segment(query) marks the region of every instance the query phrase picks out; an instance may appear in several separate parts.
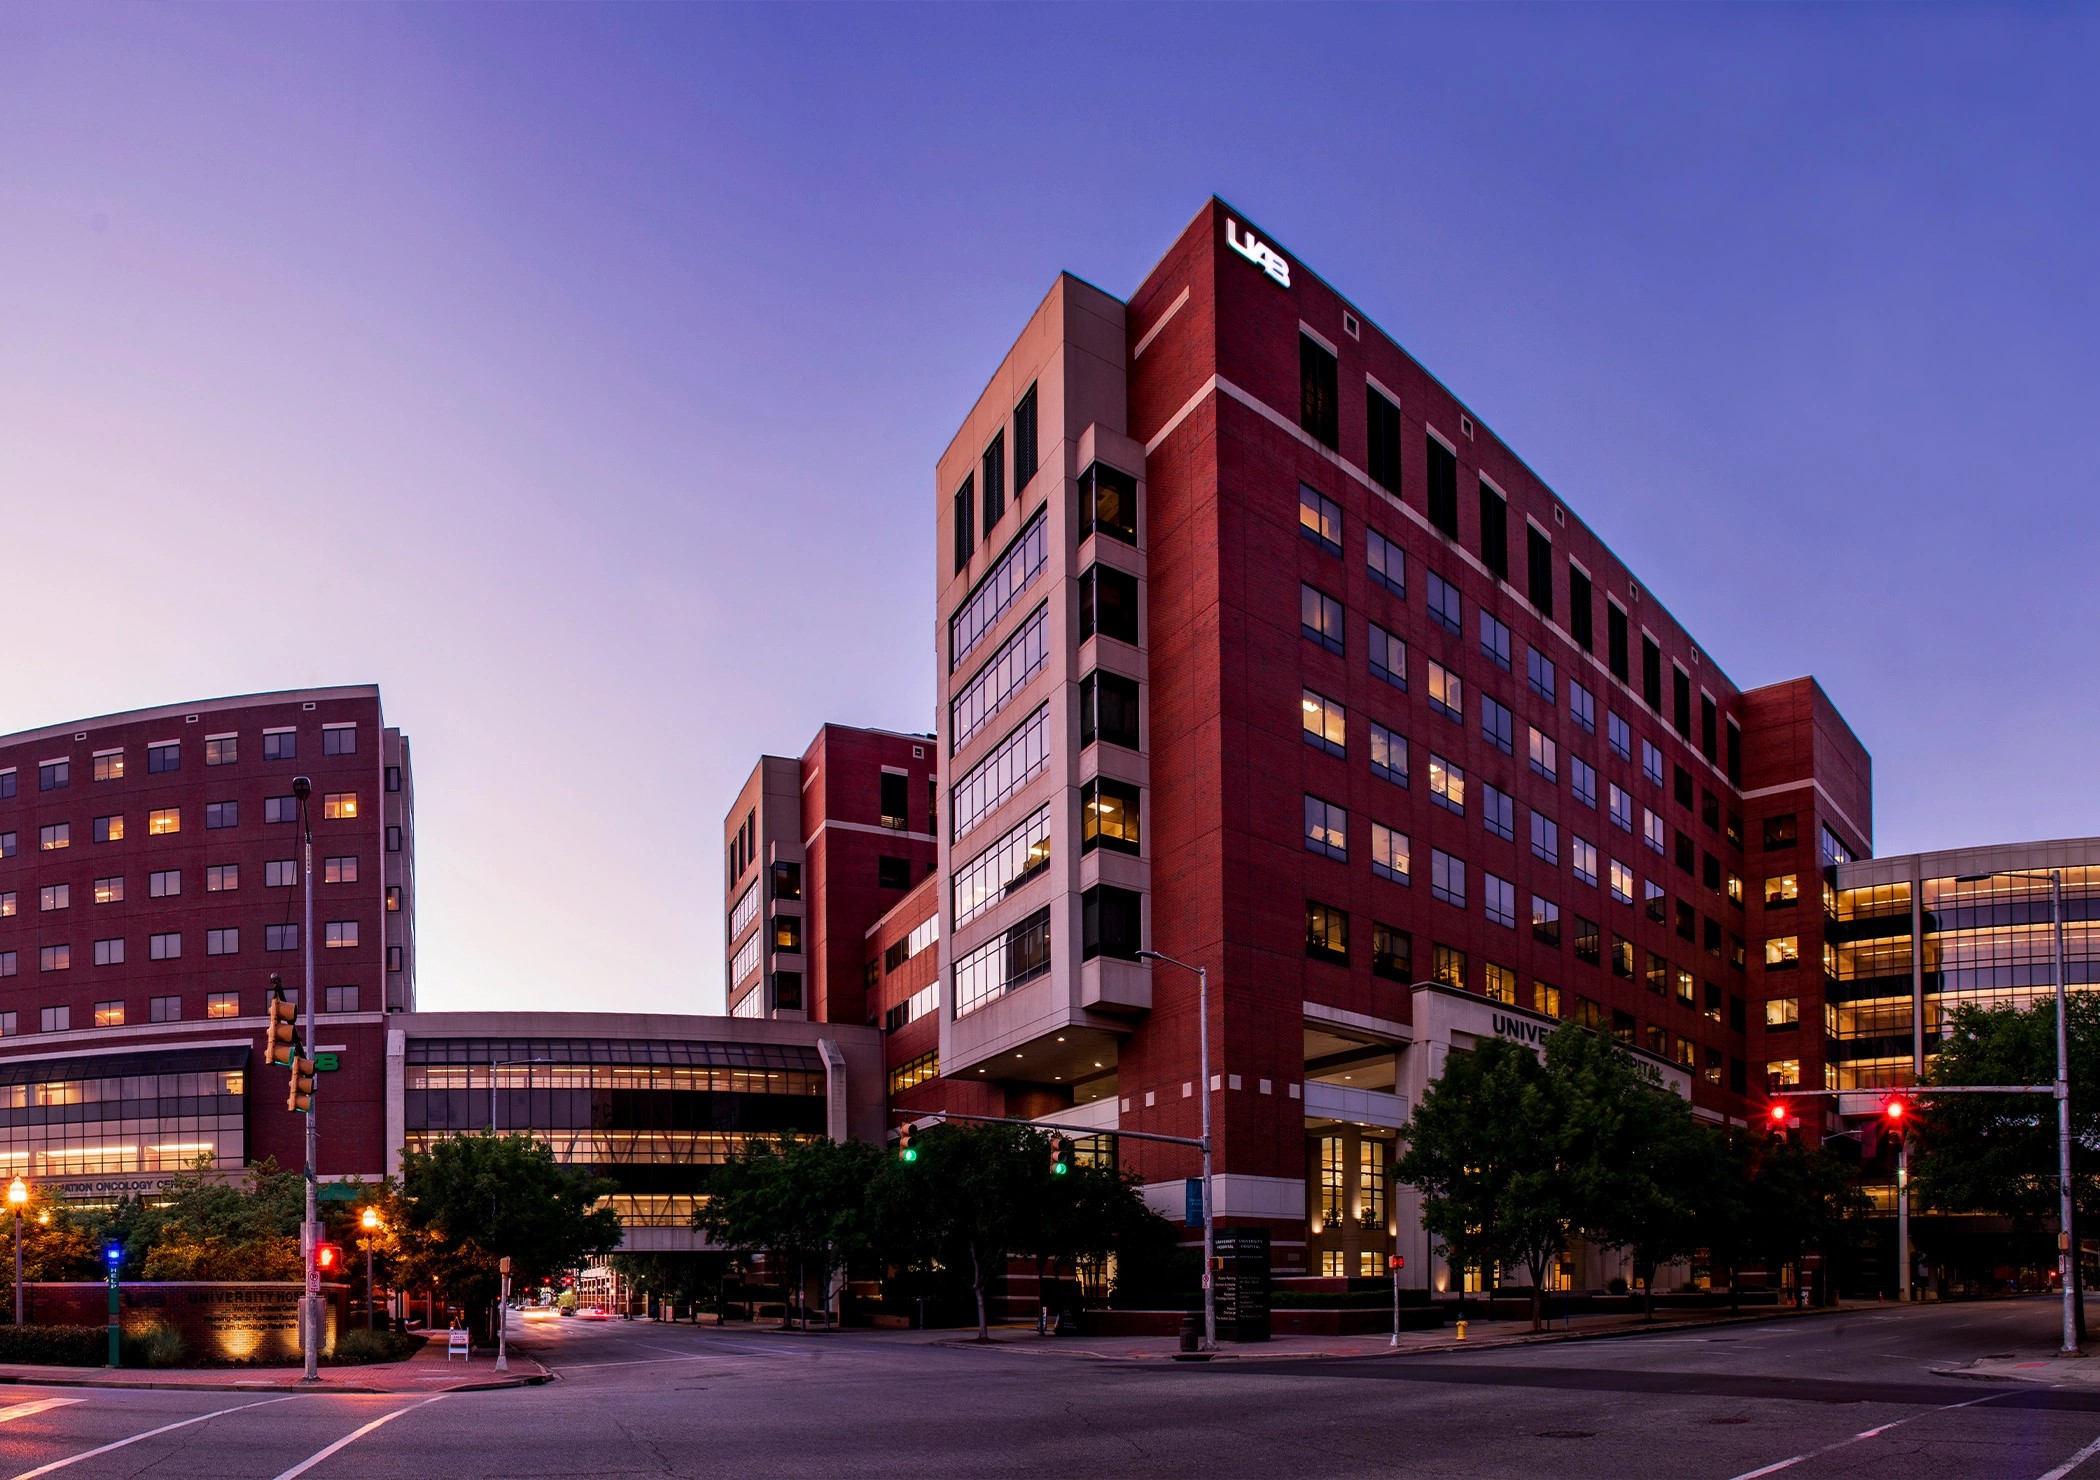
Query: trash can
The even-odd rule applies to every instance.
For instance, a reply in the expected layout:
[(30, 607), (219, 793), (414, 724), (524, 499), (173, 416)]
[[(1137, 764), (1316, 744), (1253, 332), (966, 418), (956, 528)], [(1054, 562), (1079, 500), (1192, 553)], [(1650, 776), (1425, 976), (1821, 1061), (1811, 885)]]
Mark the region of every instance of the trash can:
[(1179, 1350), (1184, 1353), (1194, 1353), (1199, 1350), (1202, 1332), (1202, 1318), (1199, 1314), (1187, 1313), (1182, 1317), (1179, 1330)]

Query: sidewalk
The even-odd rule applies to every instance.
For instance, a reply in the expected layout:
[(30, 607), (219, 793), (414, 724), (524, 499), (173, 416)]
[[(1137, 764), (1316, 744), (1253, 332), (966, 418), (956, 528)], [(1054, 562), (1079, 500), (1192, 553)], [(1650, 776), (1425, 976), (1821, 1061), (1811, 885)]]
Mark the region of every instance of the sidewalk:
[(23, 1364), (0, 1364), (0, 1384), (133, 1388), (433, 1395), (438, 1393), (516, 1387), (545, 1383), (549, 1376), (542, 1365), (512, 1348), (508, 1355), (508, 1373), (496, 1373), (494, 1351), (476, 1350), (469, 1359), (448, 1358), (442, 1332), (406, 1360), (392, 1363), (320, 1366), (318, 1384), (307, 1385), (299, 1367), (149, 1368), (66, 1367)]
[(1985, 1357), (1966, 1363), (1932, 1369), (1933, 1375), (1996, 1382), (2015, 1382), (2100, 1389), (2100, 1356), (2061, 1358), (2053, 1351), (2033, 1351)]

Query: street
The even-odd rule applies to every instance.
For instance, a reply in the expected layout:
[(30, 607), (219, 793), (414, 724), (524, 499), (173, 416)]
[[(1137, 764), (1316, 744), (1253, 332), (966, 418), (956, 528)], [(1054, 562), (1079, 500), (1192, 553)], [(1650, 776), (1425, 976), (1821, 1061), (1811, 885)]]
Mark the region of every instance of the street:
[(2041, 1300), (1863, 1312), (1638, 1338), (1397, 1358), (1222, 1361), (1211, 1365), (1104, 1361), (1057, 1355), (1058, 1343), (974, 1349), (904, 1332), (788, 1335), (623, 1322), (525, 1321), (518, 1341), (556, 1374), (546, 1386), (424, 1397), (15, 1386), (0, 1394), (0, 1477), (207, 1476), (243, 1480), (325, 1477), (1151, 1475), (1691, 1476), (1727, 1480), (1786, 1470), (1790, 1478), (1902, 1472), (1906, 1477), (2100, 1477), (2100, 1388), (2065, 1389), (1934, 1376), (1931, 1369), (2004, 1353), (2046, 1351), (2056, 1308)]

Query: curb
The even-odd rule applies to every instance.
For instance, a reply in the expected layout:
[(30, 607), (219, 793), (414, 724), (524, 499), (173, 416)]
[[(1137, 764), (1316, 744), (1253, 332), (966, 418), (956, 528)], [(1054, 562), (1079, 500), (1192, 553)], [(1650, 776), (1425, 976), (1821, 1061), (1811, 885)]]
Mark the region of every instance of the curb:
[(425, 1388), (394, 1388), (355, 1383), (332, 1383), (325, 1381), (316, 1384), (243, 1381), (211, 1382), (180, 1382), (4, 1374), (0, 1374), (0, 1386), (52, 1386), (89, 1389), (100, 1388), (171, 1391), (312, 1394), (418, 1396), (445, 1393), (496, 1390), (542, 1385), (552, 1380), (552, 1374), (544, 1373), (538, 1376), (525, 1375)]

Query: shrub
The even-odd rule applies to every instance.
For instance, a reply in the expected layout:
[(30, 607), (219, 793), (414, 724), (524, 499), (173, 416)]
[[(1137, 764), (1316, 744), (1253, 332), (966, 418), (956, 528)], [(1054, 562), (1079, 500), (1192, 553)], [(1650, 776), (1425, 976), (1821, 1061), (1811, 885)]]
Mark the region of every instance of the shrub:
[(100, 1326), (49, 1325), (29, 1325), (24, 1327), (0, 1326), (0, 1362), (56, 1365), (99, 1366), (107, 1362), (107, 1328)]
[(180, 1332), (166, 1325), (155, 1324), (133, 1333), (126, 1333), (122, 1341), (122, 1355), (125, 1366), (172, 1367), (182, 1365), (187, 1354), (186, 1342)]
[(1613, 1295), (1620, 1296), (1628, 1294), (1629, 1290), (1628, 1282), (1624, 1277), (1614, 1276), (1607, 1283), (1607, 1292)]
[(355, 1328), (340, 1333), (335, 1341), (332, 1360), (338, 1363), (376, 1363), (404, 1360), (423, 1344), (419, 1338), (400, 1333)]

